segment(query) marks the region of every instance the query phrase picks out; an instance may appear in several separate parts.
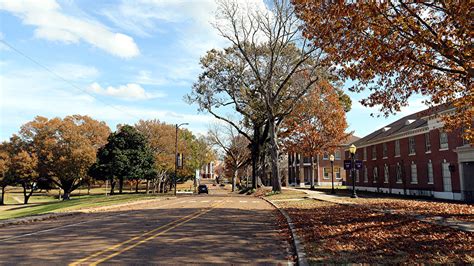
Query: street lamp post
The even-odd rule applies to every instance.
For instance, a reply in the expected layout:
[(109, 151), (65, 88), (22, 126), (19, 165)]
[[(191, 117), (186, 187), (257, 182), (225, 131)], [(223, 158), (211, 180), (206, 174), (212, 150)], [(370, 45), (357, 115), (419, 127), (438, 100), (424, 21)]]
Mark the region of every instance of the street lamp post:
[(334, 155), (331, 154), (329, 159), (330, 159), (331, 166), (332, 176), (331, 174), (332, 178), (332, 185), (331, 194), (335, 194), (334, 183), (334, 159), (335, 159)]
[(178, 131), (179, 127), (184, 125), (188, 125), (188, 123), (183, 123), (181, 124), (176, 124), (175, 144), (175, 165), (174, 182), (174, 193), (175, 197), (177, 193), (177, 177), (178, 159)]
[(351, 168), (353, 187), (352, 198), (357, 198), (357, 196), (355, 188), (355, 155), (357, 148), (353, 143), (349, 148), (349, 151), (351, 155), (351, 161), (352, 159)]

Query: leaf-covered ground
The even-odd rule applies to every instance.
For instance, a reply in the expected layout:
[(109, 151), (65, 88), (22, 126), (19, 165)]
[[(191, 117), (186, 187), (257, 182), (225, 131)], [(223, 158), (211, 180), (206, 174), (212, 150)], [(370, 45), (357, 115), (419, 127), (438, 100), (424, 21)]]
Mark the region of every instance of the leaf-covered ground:
[(474, 222), (474, 205), (470, 204), (443, 202), (438, 202), (423, 200), (394, 199), (384, 198), (357, 198), (359, 199), (344, 198), (344, 201), (349, 201), (366, 206), (367, 207), (377, 209), (391, 209), (401, 214), (412, 213), (427, 216), (439, 216), (447, 218), (450, 218), (462, 221)]
[(309, 261), (313, 263), (439, 263), (474, 263), (474, 234), (460, 231), (441, 226), (421, 222), (401, 213), (393, 214), (386, 214), (373, 211), (361, 205), (345, 206), (308, 199), (297, 201), (279, 201), (278, 205), (286, 209), (294, 221), (298, 233), (304, 241)]

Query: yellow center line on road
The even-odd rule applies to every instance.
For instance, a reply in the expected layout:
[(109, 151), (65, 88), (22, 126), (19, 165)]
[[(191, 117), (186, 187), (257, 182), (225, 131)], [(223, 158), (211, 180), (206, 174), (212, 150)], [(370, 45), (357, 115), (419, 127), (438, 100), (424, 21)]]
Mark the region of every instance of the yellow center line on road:
[(106, 261), (129, 250), (133, 248), (149, 241), (161, 235), (166, 233), (171, 230), (184, 224), (205, 214), (211, 211), (219, 205), (222, 205), (220, 204), (216, 204), (209, 209), (204, 211), (200, 211), (196, 213), (191, 217), (172, 226), (164, 230), (146, 238), (141, 240), (114, 253), (104, 258), (98, 260), (88, 265), (94, 266), (98, 265), (98, 264)]
[(79, 260), (73, 262), (68, 265), (71, 266), (76, 266), (82, 264), (87, 264), (86, 262), (91, 259), (95, 258), (109, 251), (112, 251), (121, 247), (131, 242), (150, 235), (166, 227), (171, 226), (167, 229), (149, 237), (123, 249), (116, 252), (102, 259), (100, 259), (88, 265), (96, 265), (120, 254), (132, 248), (148, 241), (179, 226), (204, 214), (210, 211), (218, 205), (221, 204), (216, 204), (208, 210), (201, 210), (175, 220), (149, 231), (125, 241), (93, 254), (89, 256)]
[[(110, 247), (101, 251), (95, 253), (89, 256), (73, 262), (68, 265), (71, 266), (76, 266), (93, 258), (101, 255), (109, 251), (120, 247), (124, 245), (141, 237), (143, 237), (153, 233), (169, 225), (180, 221), (181, 220), (185, 219), (188, 217), (193, 215), (194, 213), (191, 214), (186, 216), (185, 216), (166, 224), (149, 231), (142, 234), (138, 236), (132, 238), (128, 240)], [(163, 205), (159, 206), (160, 207), (165, 207), (177, 204), (183, 203), (183, 201), (178, 201), (180, 202), (176, 202)]]

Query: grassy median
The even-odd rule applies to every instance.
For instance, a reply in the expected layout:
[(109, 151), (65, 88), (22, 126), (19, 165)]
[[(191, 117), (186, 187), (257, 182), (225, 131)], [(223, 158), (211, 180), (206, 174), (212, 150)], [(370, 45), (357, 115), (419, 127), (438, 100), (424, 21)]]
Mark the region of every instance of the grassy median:
[(20, 204), (4, 206), (0, 207), (0, 220), (43, 214), (55, 212), (62, 212), (73, 211), (87, 208), (107, 206), (129, 202), (157, 197), (157, 195), (135, 194), (124, 194), (120, 195), (107, 196), (103, 195), (86, 195), (73, 197), (72, 199), (65, 201), (60, 201), (52, 197), (42, 202), (38, 202), (25, 205)]

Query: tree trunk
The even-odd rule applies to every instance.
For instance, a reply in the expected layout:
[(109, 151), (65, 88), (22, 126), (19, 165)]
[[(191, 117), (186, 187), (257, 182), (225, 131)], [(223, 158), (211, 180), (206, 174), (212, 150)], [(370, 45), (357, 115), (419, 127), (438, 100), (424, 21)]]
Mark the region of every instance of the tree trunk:
[(29, 196), (27, 194), (26, 184), (24, 182), (22, 185), (23, 189), (24, 199), (24, 204), (27, 204), (29, 199)]
[(150, 180), (146, 180), (146, 194), (150, 194), (149, 193)]
[(5, 192), (5, 187), (7, 186), (2, 186), (1, 189), (2, 187), (2, 191), (0, 201), (0, 205), (4, 205), (5, 203), (4, 204)]
[(140, 180), (136, 180), (136, 184), (135, 191), (137, 194), (139, 189), (139, 184)]
[(277, 130), (275, 126), (275, 119), (273, 118), (269, 120), (270, 149), (271, 156), (272, 174), (272, 190), (276, 192), (280, 192), (281, 190), (281, 183), (279, 170), (278, 159), (278, 152), (279, 154), (278, 143)]
[(236, 191), (235, 190), (236, 182), (237, 174), (238, 170), (236, 168), (233, 173), (232, 180), (232, 192)]
[(70, 192), (64, 191), (63, 197), (63, 201), (68, 200), (70, 200)]
[(252, 150), (251, 154), (252, 160), (252, 188), (256, 189), (257, 185), (257, 168), (259, 153), (258, 144), (252, 144)]
[(310, 185), (311, 189), (315, 189), (314, 182), (314, 158), (315, 157), (311, 156), (311, 163), (310, 170), (311, 168), (310, 175), (311, 179), (310, 180)]
[(119, 194), (122, 194), (123, 192), (123, 187), (124, 179), (125, 178), (121, 177), (119, 179)]
[(88, 190), (87, 195), (90, 195), (91, 184), (89, 182), (88, 186)]
[(112, 180), (111, 181), (110, 195), (114, 195), (114, 190), (116, 183), (116, 181)]
[(304, 157), (301, 153), (300, 156), (300, 174), (299, 172), (300, 176), (299, 177), (300, 181), (299, 185), (301, 188), (301, 184), (305, 185), (304, 184)]

